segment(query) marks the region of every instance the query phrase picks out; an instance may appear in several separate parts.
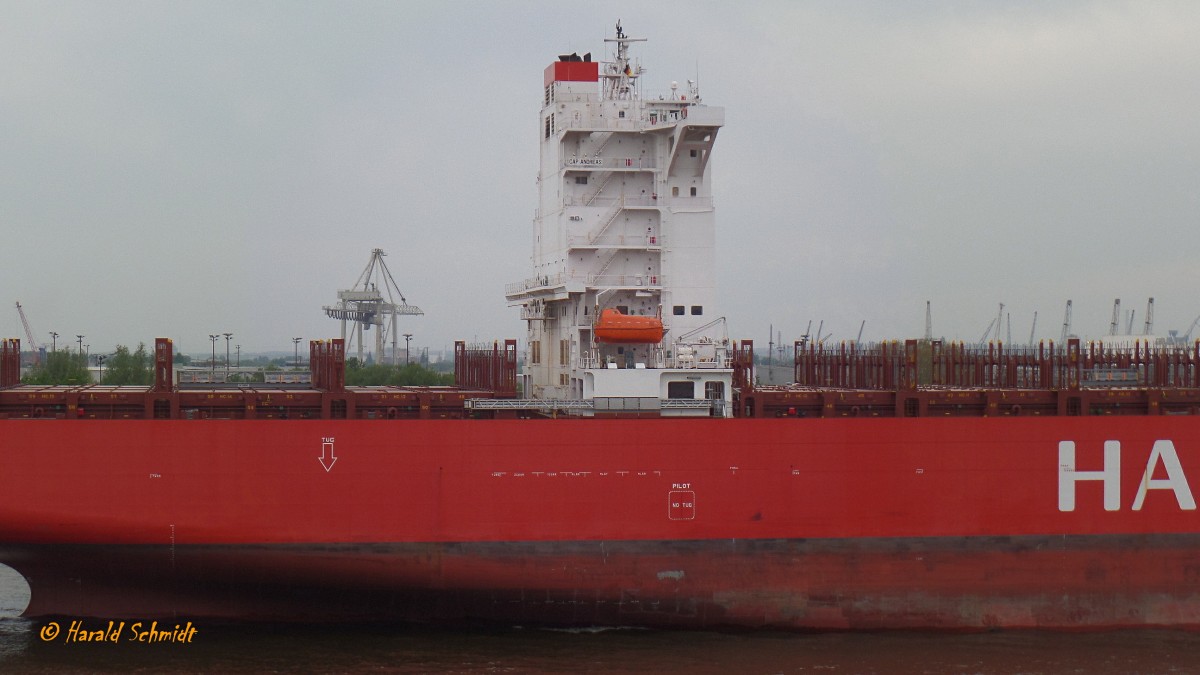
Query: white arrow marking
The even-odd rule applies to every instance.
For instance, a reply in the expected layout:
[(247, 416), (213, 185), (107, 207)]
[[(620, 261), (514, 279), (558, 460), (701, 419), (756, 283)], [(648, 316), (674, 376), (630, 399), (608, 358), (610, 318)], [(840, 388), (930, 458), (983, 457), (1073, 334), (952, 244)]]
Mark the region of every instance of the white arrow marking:
[(327, 472), (329, 472), (338, 458), (334, 456), (333, 443), (326, 442), (322, 444), (322, 455), (318, 458)]

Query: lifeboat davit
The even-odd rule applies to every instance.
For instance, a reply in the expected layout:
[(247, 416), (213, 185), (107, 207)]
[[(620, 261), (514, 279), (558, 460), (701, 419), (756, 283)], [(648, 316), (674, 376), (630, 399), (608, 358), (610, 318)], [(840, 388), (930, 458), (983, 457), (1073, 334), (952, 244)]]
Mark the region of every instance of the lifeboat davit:
[(606, 309), (601, 312), (600, 317), (594, 328), (595, 338), (601, 343), (636, 344), (656, 344), (662, 341), (664, 330), (662, 321), (658, 317), (626, 315), (615, 309)]

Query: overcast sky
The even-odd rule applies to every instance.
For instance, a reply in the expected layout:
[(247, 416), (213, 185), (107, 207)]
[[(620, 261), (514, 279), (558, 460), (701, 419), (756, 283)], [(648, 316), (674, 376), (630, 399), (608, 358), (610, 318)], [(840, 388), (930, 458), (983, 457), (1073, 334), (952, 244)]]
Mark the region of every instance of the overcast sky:
[(291, 337), (336, 337), (339, 325), (320, 310), (357, 279), (374, 247), (382, 248), (402, 292), (426, 314), (401, 320), (415, 347), (525, 336), (518, 309), (505, 306), (504, 284), (528, 277), (543, 69), (561, 52), (602, 54), (616, 18), (637, 38), (647, 92), (698, 76), (704, 100), (727, 109), (712, 161), (718, 233), (718, 299), (733, 336), (765, 343), (772, 323), (788, 343), (821, 320), (833, 339), (854, 338), (865, 319), (864, 340), (921, 336), (931, 300), (935, 335), (976, 342), (1005, 302), (1015, 342), (1026, 342), (1037, 310), (1037, 338), (1058, 339), (1067, 298), (1074, 300), (1073, 332), (1096, 338), (1107, 333), (1114, 297), (1136, 312), (1135, 331), (1141, 333), (1148, 297), (1155, 297), (1155, 332), (1185, 331), (1200, 312), (1200, 3), (1192, 2), (283, 2), (0, 2), (0, 335), (26, 338), (13, 303), (21, 301), (39, 342), (85, 335), (93, 353), (168, 335), (186, 353), (208, 352), (210, 332), (232, 332), (244, 351), (291, 350)]

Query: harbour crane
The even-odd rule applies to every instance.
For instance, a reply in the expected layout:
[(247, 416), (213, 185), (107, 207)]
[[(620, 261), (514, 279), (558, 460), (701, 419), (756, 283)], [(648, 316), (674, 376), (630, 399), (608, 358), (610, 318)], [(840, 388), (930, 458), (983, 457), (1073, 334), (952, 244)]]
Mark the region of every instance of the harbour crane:
[(29, 347), (33, 354), (34, 364), (40, 364), (40, 348), (34, 338), (34, 334), (31, 328), (21, 305), (17, 300), (16, 307), (18, 312), (29, 343)]
[(1001, 337), (1001, 332), (1003, 328), (1004, 308), (1004, 303), (999, 303), (999, 310), (996, 318), (990, 324), (979, 342), (980, 347), (987, 343), (988, 337), (992, 332), (993, 326), (995, 329), (995, 340), (999, 341)]
[(363, 331), (376, 326), (374, 355), (378, 363), (382, 363), (387, 337), (392, 337), (392, 363), (396, 365), (397, 317), (401, 315), (422, 315), (423, 311), (418, 307), (408, 304), (382, 259), (386, 255), (381, 248), (372, 249), (371, 258), (352, 289), (338, 290), (338, 302), (335, 306), (323, 306), (326, 315), (341, 321), (341, 336), (345, 341), (347, 322), (353, 322), (354, 326), (350, 341), (346, 345), (347, 350), (356, 342), (359, 362), (363, 364)]
[(1034, 343), (1034, 337), (1036, 329), (1038, 313), (1035, 309), (1030, 335), (1028, 343), (1029, 346), (1032, 347)]
[(1154, 297), (1150, 297), (1148, 303), (1143, 335), (1148, 336), (1152, 333), (1153, 325)]
[(1190, 342), (1192, 334), (1198, 325), (1200, 325), (1200, 316), (1197, 316), (1183, 337), (1183, 341), (1186, 345), (1186, 343)]
[(993, 326), (995, 326), (998, 320), (992, 319), (978, 343), (980, 347), (985, 346), (988, 338), (992, 331)]
[(1110, 330), (1109, 335), (1114, 337), (1117, 333), (1120, 317), (1120, 300), (1118, 297), (1114, 302), (1112, 318), (1110, 324)]

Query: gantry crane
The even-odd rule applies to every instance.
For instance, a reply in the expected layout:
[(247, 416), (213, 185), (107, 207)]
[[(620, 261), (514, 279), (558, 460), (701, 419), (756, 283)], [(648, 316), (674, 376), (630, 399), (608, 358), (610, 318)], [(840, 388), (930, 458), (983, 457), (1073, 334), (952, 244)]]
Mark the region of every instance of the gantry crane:
[(322, 307), (328, 316), (341, 321), (341, 336), (345, 341), (347, 322), (353, 322), (355, 326), (346, 347), (348, 352), (352, 344), (357, 343), (358, 362), (363, 363), (363, 331), (376, 326), (374, 358), (381, 364), (388, 336), (392, 339), (392, 363), (396, 364), (396, 345), (398, 334), (396, 317), (402, 315), (423, 315), (421, 308), (408, 304), (382, 259), (386, 255), (382, 249), (372, 249), (371, 258), (352, 289), (338, 290), (338, 305)]

